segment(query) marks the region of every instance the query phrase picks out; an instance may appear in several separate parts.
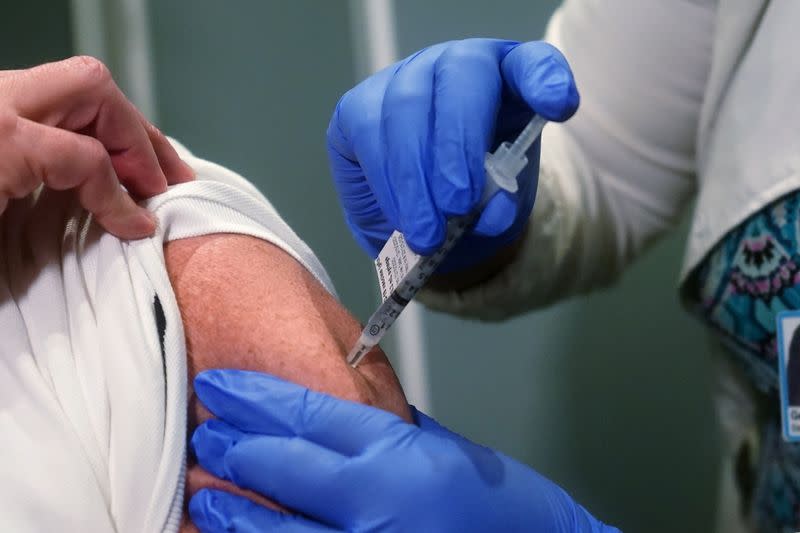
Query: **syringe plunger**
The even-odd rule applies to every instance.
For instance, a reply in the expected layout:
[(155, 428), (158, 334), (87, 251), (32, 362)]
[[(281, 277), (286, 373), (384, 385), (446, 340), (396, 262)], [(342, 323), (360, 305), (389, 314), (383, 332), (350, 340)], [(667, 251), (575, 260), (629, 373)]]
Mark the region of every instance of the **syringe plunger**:
[(517, 177), (529, 161), (525, 154), (541, 133), (547, 121), (538, 115), (535, 115), (518, 136), (513, 143), (504, 142), (492, 153), (487, 153), (484, 166), (491, 179), (501, 188), (513, 193), (517, 191), (518, 187)]

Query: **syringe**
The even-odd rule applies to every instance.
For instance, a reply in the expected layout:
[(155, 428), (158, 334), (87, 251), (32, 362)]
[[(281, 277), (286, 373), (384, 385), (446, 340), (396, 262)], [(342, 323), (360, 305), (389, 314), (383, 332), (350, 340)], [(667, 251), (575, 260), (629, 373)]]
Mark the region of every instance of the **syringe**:
[(347, 357), (347, 362), (355, 368), (372, 348), (377, 345), (411, 300), (423, 286), (466, 231), (477, 219), (485, 206), (498, 190), (503, 189), (514, 194), (518, 188), (517, 177), (528, 162), (525, 153), (540, 135), (546, 120), (535, 114), (513, 143), (504, 142), (493, 153), (487, 153), (484, 164), (487, 179), (482, 198), (477, 208), (467, 215), (451, 218), (447, 224), (445, 242), (435, 253), (429, 256), (418, 256), (408, 247), (402, 234), (396, 231), (390, 237), (376, 261), (384, 301), (370, 317), (356, 344)]

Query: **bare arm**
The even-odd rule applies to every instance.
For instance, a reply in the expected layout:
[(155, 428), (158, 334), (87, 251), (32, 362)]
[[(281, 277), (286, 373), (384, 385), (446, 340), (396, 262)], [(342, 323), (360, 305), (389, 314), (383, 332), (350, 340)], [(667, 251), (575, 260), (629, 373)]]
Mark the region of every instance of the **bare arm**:
[[(282, 250), (266, 242), (247, 236), (220, 234), (174, 241), (164, 246), (168, 270), (181, 310), (187, 342), (189, 381), (198, 373), (210, 368), (235, 368), (263, 371), (339, 397), (373, 405), (393, 412), (410, 421), (408, 405), (392, 369), (379, 347), (355, 370), (345, 363), (344, 356), (360, 334), (360, 325), (321, 285), (308, 271)], [(190, 464), (187, 485), (190, 494), (206, 486), (231, 488)], [(189, 392), (189, 430), (210, 416)]]

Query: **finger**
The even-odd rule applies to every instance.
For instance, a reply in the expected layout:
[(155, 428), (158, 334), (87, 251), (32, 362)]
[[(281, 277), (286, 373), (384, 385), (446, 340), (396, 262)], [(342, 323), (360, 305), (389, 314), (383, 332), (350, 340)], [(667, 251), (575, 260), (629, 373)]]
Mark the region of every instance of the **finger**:
[(336, 531), (324, 525), (312, 521), (300, 516), (287, 514), (262, 507), (244, 498), (222, 491), (205, 489), (200, 491), (189, 501), (189, 512), (193, 523), (204, 533), (216, 533), (226, 531), (231, 531), (239, 533), (260, 533), (264, 531), (283, 533), (330, 533)]
[(4, 209), (9, 199), (23, 198), (35, 190), (42, 183), (42, 179), (30, 167), (29, 162), (30, 150), (25, 150), (24, 140), (20, 131), (22, 121), (14, 113), (4, 113), (0, 110), (0, 163), (0, 198), (3, 202)]
[(386, 153), (386, 173), (398, 214), (399, 227), (409, 245), (414, 251), (423, 255), (430, 255), (442, 244), (445, 234), (445, 218), (436, 206), (429, 188), (428, 179), (430, 175), (432, 118), (433, 108), (434, 64), (441, 50), (438, 46), (426, 50), (404, 63), (398, 70), (387, 87), (382, 106), (381, 137)]
[[(391, 193), (386, 173), (386, 152), (381, 139), (381, 119), (379, 111), (382, 106), (386, 87), (400, 64), (394, 64), (368, 78), (346, 93), (338, 102), (327, 131), (327, 143), (332, 167), (346, 171), (342, 181), (335, 180), (340, 195), (352, 192), (356, 196), (347, 195), (359, 202), (355, 212), (349, 204), (346, 209), (353, 216), (347, 223), (354, 223), (360, 231), (365, 231), (355, 218), (355, 213), (364, 213), (362, 220), (369, 220), (373, 226), (375, 219), (374, 206), (380, 210), (380, 219), (385, 219), (385, 224), (374, 224), (379, 228), (368, 234), (368, 243), (359, 242), (375, 257), (393, 230), (400, 227), (395, 199)], [(367, 203), (373, 196), (377, 201), (377, 207)]]
[(166, 190), (167, 182), (147, 133), (139, 120), (139, 113), (117, 86), (107, 68), (99, 60), (89, 57), (75, 57), (66, 60), (38, 66), (0, 79), (0, 90), (4, 95), (4, 99), (20, 116), (40, 123), (90, 135), (98, 139), (112, 158), (113, 165), (120, 180), (132, 193), (146, 198)]
[(506, 41), (483, 39), (469, 39), (452, 43), (436, 61), (435, 72), (433, 151), (434, 166), (430, 183), (432, 193), (439, 209), (447, 215), (462, 215), (471, 211), (480, 200), (485, 183), (484, 159), (494, 135), (495, 123), (501, 99), (502, 80), (499, 66), (502, 59), (517, 43)]
[(345, 455), (354, 455), (398, 427), (414, 428), (395, 415), (376, 408), (334, 398), (279, 379), (265, 374), (235, 370), (211, 370), (199, 374), (194, 380), (194, 390), (203, 404), (218, 417), (246, 432), (278, 436), (298, 436)]
[[(351, 119), (342, 117), (356, 116), (358, 114), (343, 112), (344, 98), (338, 104), (327, 129), (327, 152), (331, 171), (335, 178), (333, 181), (344, 209), (345, 219), (359, 245), (375, 258), (393, 230), (381, 205), (380, 199), (376, 197), (366, 178), (364, 169), (354, 153), (353, 141), (345, 134), (343, 128), (352, 129)], [(379, 147), (371, 147), (366, 153), (371, 154)], [(360, 221), (369, 221), (361, 225)]]
[(87, 57), (74, 57), (65, 60), (47, 63), (23, 70), (5, 71), (6, 75), (0, 77), (4, 103), (24, 117), (34, 121), (53, 126), (70, 125), (77, 129), (87, 126), (96, 114), (97, 109), (102, 103), (98, 97), (103, 96), (113, 80), (109, 71), (99, 60)]
[(479, 235), (495, 237), (501, 234), (510, 228), (516, 220), (518, 209), (518, 198), (513, 194), (501, 190), (492, 197), (482, 211), (473, 231)]
[(90, 137), (47, 126), (24, 119), (19, 119), (13, 136), (15, 151), (20, 155), (20, 164), (10, 175), (11, 179), (20, 182), (28, 180), (26, 195), (31, 190), (29, 185), (43, 183), (48, 187), (57, 190), (75, 189), (80, 204), (94, 215), (98, 223), (114, 235), (124, 239), (141, 238), (152, 234), (156, 227), (154, 218), (146, 210), (135, 203), (120, 185), (105, 149), (98, 141)]
[[(329, 147), (328, 152), (330, 164), (336, 177), (334, 183), (344, 209), (345, 219), (356, 241), (372, 258), (376, 257), (391, 234), (393, 229), (365, 177), (362, 169), (358, 164), (349, 160)], [(365, 224), (360, 224), (359, 221), (369, 221)]]
[(195, 178), (195, 173), (191, 166), (182, 160), (173, 146), (162, 132), (139, 113), (140, 117), (140, 121), (146, 132), (157, 157), (159, 164), (165, 175), (168, 184), (176, 184), (191, 181)]
[(240, 488), (253, 491), (288, 507), (318, 518), (329, 520), (333, 517), (329, 507), (333, 500), (340, 501), (343, 497), (341, 484), (346, 458), (339, 454), (298, 437), (278, 437), (247, 434), (223, 422), (211, 420), (199, 426), (192, 437), (192, 444), (200, 466), (219, 478), (233, 483)]
[(239, 442), (253, 436), (221, 420), (210, 419), (196, 428), (191, 439), (191, 445), (199, 464), (211, 474), (223, 480), (231, 481), (225, 469), (225, 454)]
[(113, 166), (121, 183), (133, 194), (145, 199), (167, 190), (167, 180), (149, 136), (143, 125), (138, 111), (133, 105), (114, 84), (107, 98), (108, 103), (99, 109), (94, 121), (84, 132), (98, 139), (110, 154)]
[(398, 62), (383, 69), (364, 80), (344, 94), (337, 104), (327, 130), (327, 138), (329, 146), (348, 160), (361, 163), (373, 160), (378, 153), (375, 149), (380, 146), (377, 137), (380, 127), (379, 114), (374, 112), (365, 112), (365, 110), (379, 110), (383, 103), (386, 87), (402, 63)]
[(541, 140), (537, 139), (525, 153), (527, 163), (517, 178), (519, 189), (514, 194), (501, 190), (493, 196), (483, 210), (478, 221), (473, 230), (475, 235), (492, 237), (492, 242), (501, 247), (510, 243), (518, 237), (521, 227), (525, 225), (533, 206), (536, 196), (538, 181)]
[(556, 121), (565, 121), (577, 111), (580, 100), (574, 77), (568, 64), (561, 52), (551, 45), (541, 41), (522, 43), (507, 53), (501, 64), (502, 76), (514, 94), (526, 102), (536, 113), (549, 120)]

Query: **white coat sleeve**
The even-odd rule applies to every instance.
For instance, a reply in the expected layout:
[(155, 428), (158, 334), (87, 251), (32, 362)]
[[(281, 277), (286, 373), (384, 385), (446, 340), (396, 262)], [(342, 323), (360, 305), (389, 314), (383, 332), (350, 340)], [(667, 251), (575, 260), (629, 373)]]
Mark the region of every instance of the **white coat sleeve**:
[(502, 319), (611, 282), (657, 237), (675, 225), (695, 190), (695, 147), (699, 117), (711, 59), (714, 17), (714, 2), (661, 0), (567, 0), (551, 18), (545, 39), (562, 51), (572, 67), (581, 97), (581, 107), (568, 123), (547, 125), (543, 132), (539, 182), (535, 207), (519, 253), (501, 272), (481, 284), (462, 291), (422, 291), (421, 300), (431, 308), (483, 319)]

